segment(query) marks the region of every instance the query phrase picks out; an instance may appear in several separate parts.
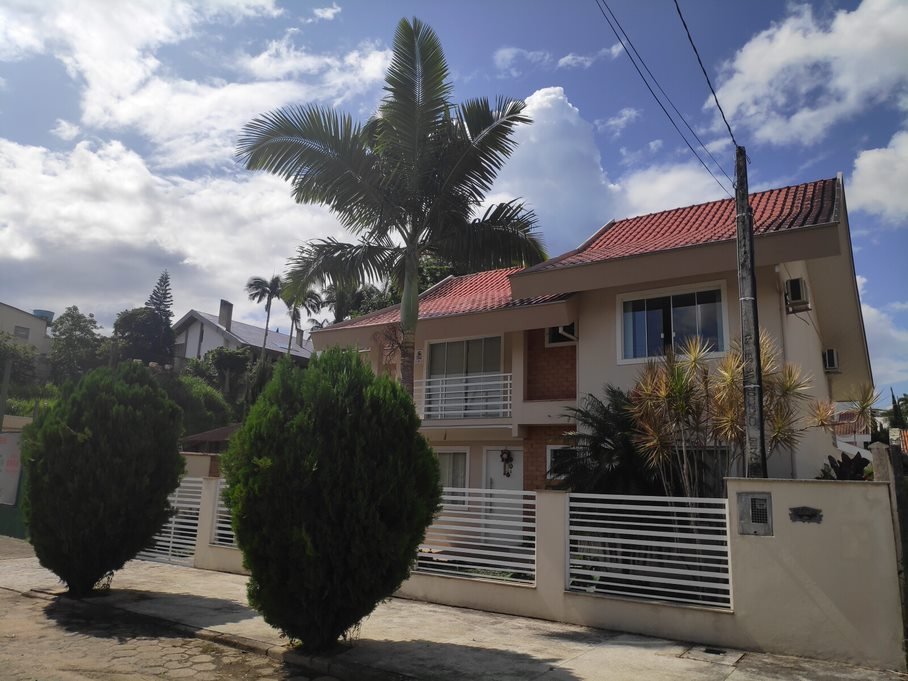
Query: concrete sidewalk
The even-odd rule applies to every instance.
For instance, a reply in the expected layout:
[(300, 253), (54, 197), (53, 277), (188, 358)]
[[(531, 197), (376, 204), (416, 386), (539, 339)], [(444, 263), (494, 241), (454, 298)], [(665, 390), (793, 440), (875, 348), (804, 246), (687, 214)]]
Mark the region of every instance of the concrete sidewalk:
[[(589, 681), (603, 679), (752, 681), (756, 679), (804, 680), (857, 680), (878, 681), (905, 678), (900, 675), (808, 660), (729, 650), (717, 652), (690, 644), (397, 599), (382, 604), (363, 624), (357, 640), (327, 656), (310, 657), (289, 651), (281, 635), (246, 605), (244, 576), (134, 560), (114, 576), (111, 590), (106, 595), (88, 599), (82, 607), (113, 608), (165, 621), (203, 638), (271, 656), (319, 674), (329, 674), (345, 681), (422, 679), (441, 680), (486, 679), (500, 681)], [(39, 566), (24, 543), (0, 537), (0, 588), (49, 598), (62, 591), (55, 576)]]

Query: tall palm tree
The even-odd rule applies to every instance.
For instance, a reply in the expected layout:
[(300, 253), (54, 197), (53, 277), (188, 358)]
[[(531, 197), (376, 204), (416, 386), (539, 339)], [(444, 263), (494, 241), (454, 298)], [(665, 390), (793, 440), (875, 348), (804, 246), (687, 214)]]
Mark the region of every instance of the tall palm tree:
[(282, 298), (286, 304), (291, 322), (290, 340), (288, 342), (287, 355), (290, 355), (294, 335), (300, 328), (303, 310), (308, 314), (313, 314), (321, 310), (325, 304), (320, 293), (310, 288), (301, 291), (297, 291), (290, 287), (286, 287), (282, 294)]
[(264, 360), (268, 333), (269, 329), (271, 309), (273, 299), (280, 296), (283, 288), (283, 282), (280, 276), (274, 274), (270, 280), (262, 277), (255, 276), (250, 278), (247, 283), (245, 289), (251, 301), (258, 303), (265, 301), (266, 317), (265, 331), (261, 353), (261, 360)]
[(452, 87), (443, 50), (435, 32), (416, 18), (398, 23), (382, 102), (377, 113), (364, 124), (355, 123), (350, 115), (316, 105), (289, 107), (264, 114), (245, 125), (238, 141), (237, 157), (248, 169), (269, 171), (291, 182), (296, 202), (326, 204), (358, 240), (348, 244), (329, 237), (303, 244), (289, 264), (289, 280), (325, 284), (393, 279), (401, 288), (401, 369), (403, 385), (412, 393), (416, 322), (418, 317), (418, 263), (424, 254), (460, 265), (465, 271), (540, 262), (546, 255), (536, 230), (536, 215), (517, 200), (491, 205), (482, 213), (483, 202), (500, 168), (515, 148), (514, 132), (519, 125), (529, 123), (522, 101), (500, 97), (492, 105), (487, 98), (471, 99), (457, 106), (451, 102)]

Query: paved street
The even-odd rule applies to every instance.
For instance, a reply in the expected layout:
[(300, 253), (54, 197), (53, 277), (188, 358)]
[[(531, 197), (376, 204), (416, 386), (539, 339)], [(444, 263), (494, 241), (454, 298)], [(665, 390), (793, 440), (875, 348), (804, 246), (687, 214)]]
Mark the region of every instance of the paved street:
[(125, 613), (112, 620), (92, 618), (89, 611), (82, 612), (40, 599), (27, 598), (15, 592), (0, 589), (0, 677), (5, 681), (142, 681), (153, 679), (191, 679), (195, 681), (291, 681), (301, 681), (306, 678), (294, 670), (263, 656), (181, 635)]

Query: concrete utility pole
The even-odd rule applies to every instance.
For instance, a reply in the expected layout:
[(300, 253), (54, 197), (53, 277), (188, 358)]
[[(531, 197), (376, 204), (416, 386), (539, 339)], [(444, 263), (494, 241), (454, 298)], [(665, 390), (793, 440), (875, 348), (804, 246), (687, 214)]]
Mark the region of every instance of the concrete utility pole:
[(736, 146), (736, 215), (737, 237), (738, 279), (741, 324), (742, 328), (741, 339), (742, 346), (745, 425), (746, 475), (750, 476), (758, 470), (761, 477), (768, 477), (767, 463), (764, 436), (763, 396), (759, 328), (754, 267), (753, 221), (748, 199), (747, 163), (745, 147)]

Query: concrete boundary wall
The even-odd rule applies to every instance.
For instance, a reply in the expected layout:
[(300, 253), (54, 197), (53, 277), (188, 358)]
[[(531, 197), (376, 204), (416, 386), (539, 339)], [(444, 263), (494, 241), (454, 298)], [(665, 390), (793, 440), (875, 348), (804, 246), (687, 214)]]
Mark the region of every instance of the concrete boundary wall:
[[(535, 587), (476, 580), (413, 574), (396, 595), (418, 600), (743, 649), (811, 657), (885, 669), (905, 670), (901, 609), (888, 487), (885, 483), (746, 479), (728, 480), (733, 610), (729, 611), (694, 606), (674, 605), (566, 591), (568, 558), (566, 536), (568, 524), (567, 494), (553, 491), (537, 491), (537, 579)], [(737, 492), (769, 492), (772, 497), (773, 536), (751, 536), (738, 533)], [(803, 507), (822, 510), (822, 522), (794, 521), (790, 509)]]
[(203, 482), (201, 504), (193, 567), (204, 569), (241, 574), (248, 574), (242, 563), (242, 554), (239, 549), (211, 544), (212, 541), (218, 504), (219, 477), (204, 477)]

